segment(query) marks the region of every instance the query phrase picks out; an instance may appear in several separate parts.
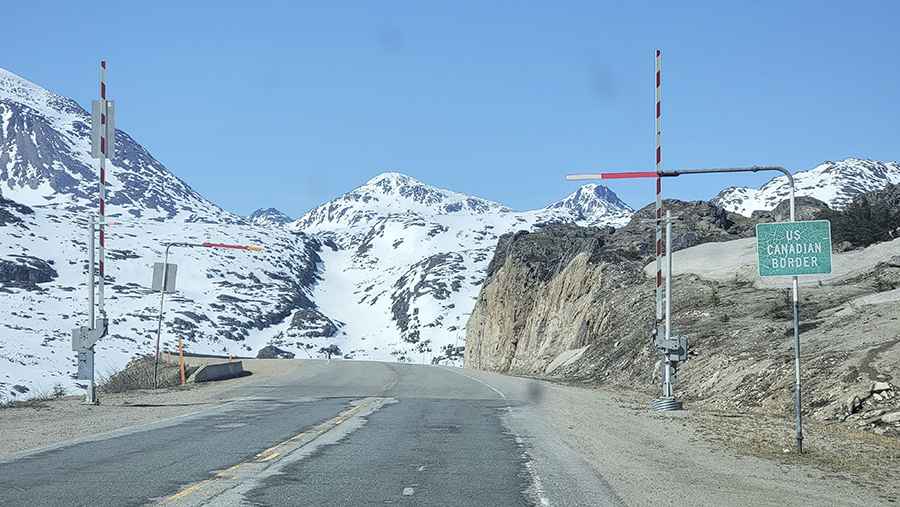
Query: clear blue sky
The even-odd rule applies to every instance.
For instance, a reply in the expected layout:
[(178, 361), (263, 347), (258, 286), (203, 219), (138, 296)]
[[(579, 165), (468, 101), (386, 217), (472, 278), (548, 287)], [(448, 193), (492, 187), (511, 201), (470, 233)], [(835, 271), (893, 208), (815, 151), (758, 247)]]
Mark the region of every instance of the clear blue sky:
[[(273, 205), (295, 216), (387, 170), (401, 171), (433, 184), (500, 201), (519, 210), (543, 206), (576, 188), (562, 179), (564, 173), (598, 168), (645, 169), (651, 164), (650, 51), (659, 46), (664, 52), (664, 163), (668, 167), (774, 163), (799, 171), (825, 160), (851, 156), (897, 160), (900, 107), (900, 40), (897, 36), (900, 2), (712, 2), (289, 2), (47, 2), (33, 1), (4, 4), (1, 66), (87, 105), (96, 95), (97, 61), (104, 56), (110, 61), (110, 95), (119, 105), (118, 124), (197, 190), (223, 207), (241, 213)], [(707, 200), (726, 184), (762, 184), (768, 177), (758, 175), (727, 179), (714, 176), (682, 178), (665, 188), (670, 196)], [(610, 185), (629, 203), (637, 207), (653, 200), (650, 180)]]

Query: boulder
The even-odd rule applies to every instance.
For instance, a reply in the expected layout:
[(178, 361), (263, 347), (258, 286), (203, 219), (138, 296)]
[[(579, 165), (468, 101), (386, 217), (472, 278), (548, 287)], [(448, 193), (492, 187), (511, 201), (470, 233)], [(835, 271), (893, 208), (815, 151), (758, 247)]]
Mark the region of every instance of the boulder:
[(881, 422), (888, 424), (897, 423), (895, 422), (900, 422), (900, 411), (896, 411), (898, 412), (894, 412), (887, 414), (881, 415)]
[(864, 401), (869, 398), (869, 393), (865, 393), (864, 395), (856, 394), (852, 394), (848, 399), (846, 404), (847, 410), (847, 414), (853, 414), (859, 411), (862, 407)]
[(891, 390), (891, 385), (887, 382), (874, 382), (871, 387), (870, 390), (871, 393), (878, 393)]
[(31, 256), (23, 255), (16, 255), (9, 259), (0, 259), (0, 283), (10, 284), (16, 286), (31, 286), (37, 283), (42, 283), (51, 281), (59, 275), (54, 268), (46, 261)]
[(257, 357), (259, 359), (292, 359), (296, 356), (294, 353), (281, 349), (273, 345), (269, 345), (259, 350)]

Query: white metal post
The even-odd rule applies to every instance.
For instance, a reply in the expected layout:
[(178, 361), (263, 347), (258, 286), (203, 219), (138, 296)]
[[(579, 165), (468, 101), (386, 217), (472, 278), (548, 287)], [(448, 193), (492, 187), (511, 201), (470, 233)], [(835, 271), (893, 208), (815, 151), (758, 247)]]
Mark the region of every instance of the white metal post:
[[(801, 398), (800, 355), (799, 306), (799, 287), (798, 276), (792, 276), (792, 302), (795, 358), (795, 390), (794, 394), (795, 416), (795, 435), (798, 452), (802, 453), (803, 432), (802, 427)], [(792, 222), (796, 221), (795, 192), (793, 178), (788, 178), (791, 184), (790, 189), (790, 219)]]
[[(87, 327), (92, 330), (95, 329), (95, 223), (93, 214), (89, 214), (88, 225), (87, 255), (88, 263), (87, 269), (88, 305), (88, 320)], [(96, 390), (93, 367), (91, 370), (84, 403), (89, 404), (97, 404)], [(87, 353), (94, 355), (93, 345)]]
[[(671, 213), (668, 209), (665, 216), (666, 245), (665, 249), (667, 267), (665, 281), (665, 338), (667, 344), (671, 337), (671, 323), (672, 289), (671, 285), (672, 273), (672, 230)], [(668, 398), (673, 397), (672, 377), (672, 367), (670, 359), (666, 356), (664, 360), (664, 374), (663, 397)]]

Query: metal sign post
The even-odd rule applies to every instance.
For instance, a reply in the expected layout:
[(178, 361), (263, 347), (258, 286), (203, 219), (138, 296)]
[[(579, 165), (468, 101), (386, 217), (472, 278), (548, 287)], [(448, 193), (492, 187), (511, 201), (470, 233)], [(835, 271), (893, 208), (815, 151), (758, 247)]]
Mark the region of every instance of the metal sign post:
[(175, 293), (175, 275), (177, 271), (177, 265), (168, 263), (169, 251), (171, 247), (205, 248), (224, 249), (232, 249), (250, 251), (262, 251), (263, 247), (255, 245), (245, 245), (207, 242), (199, 243), (177, 242), (165, 243), (164, 263), (155, 263), (153, 277), (153, 291), (160, 290), (160, 308), (158, 318), (158, 324), (154, 370), (154, 388), (158, 388), (158, 372), (162, 326), (164, 315), (164, 299), (165, 293)]
[(826, 220), (796, 222), (793, 206), (791, 212), (791, 222), (764, 224), (757, 224), (756, 228), (758, 269), (760, 277), (785, 276), (792, 276), (792, 302), (795, 358), (795, 391), (794, 396), (796, 427), (796, 438), (798, 450), (802, 452), (803, 433), (802, 428), (800, 363), (798, 275), (826, 274), (831, 272), (831, 252), (832, 248), (830, 222)]

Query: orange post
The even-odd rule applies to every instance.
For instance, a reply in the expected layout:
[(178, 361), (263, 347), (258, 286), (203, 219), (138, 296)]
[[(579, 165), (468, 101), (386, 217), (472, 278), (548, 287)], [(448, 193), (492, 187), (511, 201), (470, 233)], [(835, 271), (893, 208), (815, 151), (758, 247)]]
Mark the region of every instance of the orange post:
[(179, 359), (180, 377), (180, 381), (181, 385), (184, 385), (186, 381), (185, 376), (185, 368), (183, 348), (183, 338), (179, 336)]

